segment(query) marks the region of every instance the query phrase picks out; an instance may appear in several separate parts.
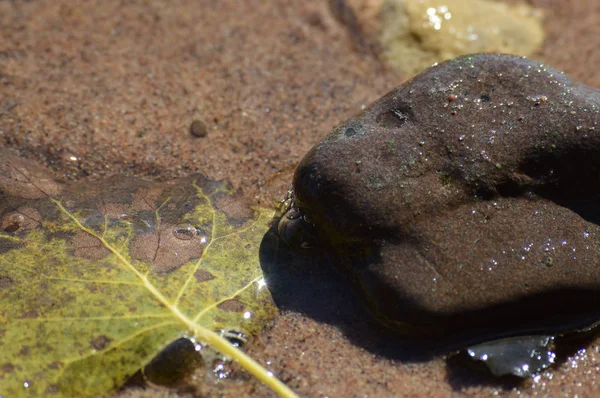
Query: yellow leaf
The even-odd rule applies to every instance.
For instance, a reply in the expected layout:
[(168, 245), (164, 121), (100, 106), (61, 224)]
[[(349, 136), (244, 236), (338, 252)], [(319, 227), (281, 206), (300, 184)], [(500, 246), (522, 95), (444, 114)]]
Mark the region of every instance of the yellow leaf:
[[(111, 394), (170, 343), (184, 336), (189, 336), (231, 358), (282, 396), (295, 396), (286, 386), (226, 339), (228, 331), (250, 336), (261, 329), (277, 312), (263, 278), (258, 255), (260, 243), (273, 217), (273, 210), (248, 208), (237, 199), (230, 185), (197, 176), (176, 182), (154, 183), (119, 178), (92, 185), (55, 186), (46, 180), (41, 187), (22, 164), (17, 164), (12, 172), (19, 178), (0, 180), (0, 314), (0, 396), (98, 396)], [(26, 195), (19, 195), (19, 189), (6, 189), (8, 183), (27, 186)]]

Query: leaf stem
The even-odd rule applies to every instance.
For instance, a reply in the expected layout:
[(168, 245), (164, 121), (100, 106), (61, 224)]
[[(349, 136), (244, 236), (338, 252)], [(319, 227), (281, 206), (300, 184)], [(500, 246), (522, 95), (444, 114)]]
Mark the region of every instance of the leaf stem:
[(223, 354), (233, 359), (237, 362), (247, 371), (270, 388), (270, 389), (283, 398), (297, 398), (298, 396), (288, 387), (271, 373), (245, 353), (233, 345), (227, 340), (216, 333), (205, 328), (201, 328), (195, 331), (199, 338), (205, 341), (211, 346)]

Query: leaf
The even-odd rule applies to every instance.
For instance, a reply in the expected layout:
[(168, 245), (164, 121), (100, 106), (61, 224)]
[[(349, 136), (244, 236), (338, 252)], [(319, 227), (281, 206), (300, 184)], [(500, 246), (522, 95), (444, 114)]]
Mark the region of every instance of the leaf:
[(0, 396), (94, 396), (111, 394), (170, 343), (186, 335), (190, 336), (231, 358), (282, 396), (295, 396), (289, 389), (225, 338), (228, 331), (252, 335), (277, 313), (263, 278), (258, 256), (259, 246), (273, 216), (273, 210), (247, 208), (236, 198), (230, 184), (212, 181), (200, 176), (162, 184), (119, 178), (95, 184), (64, 186), (44, 177), (43, 173), (18, 160), (0, 162)]

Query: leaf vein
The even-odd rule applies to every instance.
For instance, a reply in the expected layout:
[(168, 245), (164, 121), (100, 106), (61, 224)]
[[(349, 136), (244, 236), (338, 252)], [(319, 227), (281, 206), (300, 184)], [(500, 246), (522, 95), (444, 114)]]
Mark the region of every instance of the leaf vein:
[(209, 203), (209, 206), (212, 212), (212, 225), (210, 243), (209, 241), (207, 245), (203, 251), (201, 256), (196, 263), (193, 269), (188, 276), (185, 282), (182, 286), (172, 304), (172, 305), (176, 307), (188, 286), (191, 282), (194, 275), (198, 270), (207, 252), (213, 243), (215, 235), (216, 215), (211, 199), (207, 196), (203, 194), (201, 189), (194, 180), (193, 185), (196, 189), (198, 194), (203, 196)]
[(260, 280), (262, 276), (258, 276), (253, 279), (247, 284), (232, 294), (207, 306), (194, 317), (193, 320), (194, 323), (198, 322), (201, 318), (204, 315), (214, 308), (226, 301), (233, 299), (239, 295), (253, 284)]
[(156, 318), (161, 318), (170, 317), (173, 315), (168, 313), (166, 314), (147, 314), (133, 315), (111, 316), (112, 315), (104, 316), (80, 317), (59, 317), (45, 318), (41, 317), (35, 318), (28, 318), (14, 319), (10, 322), (20, 322), (24, 323), (31, 322), (52, 322), (75, 321), (79, 321), (86, 320), (84, 321), (103, 320), (124, 320), (133, 319)]
[(45, 276), (41, 276), (47, 279), (63, 281), (74, 282), (88, 283), (109, 284), (122, 284), (127, 285), (144, 286), (142, 283), (138, 282), (125, 281), (121, 281), (115, 280), (116, 281), (105, 280), (83, 279), (72, 278), (52, 277)]

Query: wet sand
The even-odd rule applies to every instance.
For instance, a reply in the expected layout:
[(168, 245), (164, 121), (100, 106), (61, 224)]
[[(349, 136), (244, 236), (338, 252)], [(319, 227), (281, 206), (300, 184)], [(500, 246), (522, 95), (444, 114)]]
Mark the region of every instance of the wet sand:
[[(294, 165), (313, 144), (328, 133), (332, 127), (405, 80), (402, 74), (386, 69), (373, 54), (372, 47), (360, 41), (349, 23), (343, 24), (325, 1), (131, 1), (39, 1), (0, 2), (0, 146), (49, 166), (58, 178), (80, 180), (120, 173), (164, 180), (200, 171), (215, 179), (229, 178), (254, 204), (269, 205), (283, 193)], [(282, 273), (274, 294), (284, 313), (249, 346), (250, 352), (302, 396), (417, 396), (595, 396), (600, 390), (600, 339), (586, 345), (586, 352), (572, 353), (561, 366), (519, 385), (506, 381), (496, 382), (469, 371), (452, 359), (425, 356), (422, 349), (389, 336), (373, 323), (337, 272), (320, 268), (309, 258), (288, 258), (290, 271)], [(533, 0), (534, 4), (546, 9), (546, 41), (535, 57), (589, 85), (599, 87), (600, 3), (595, 0)], [(248, 377), (237, 372), (230, 382), (197, 386), (199, 392), (211, 396), (270, 396), (270, 392)], [(196, 119), (203, 120), (208, 129), (207, 137), (194, 137), (188, 130)], [(150, 390), (143, 393), (129, 391), (125, 395), (156, 397), (167, 394)]]

